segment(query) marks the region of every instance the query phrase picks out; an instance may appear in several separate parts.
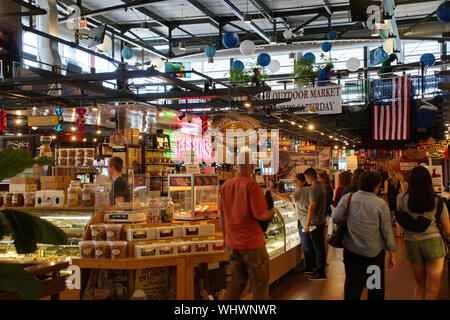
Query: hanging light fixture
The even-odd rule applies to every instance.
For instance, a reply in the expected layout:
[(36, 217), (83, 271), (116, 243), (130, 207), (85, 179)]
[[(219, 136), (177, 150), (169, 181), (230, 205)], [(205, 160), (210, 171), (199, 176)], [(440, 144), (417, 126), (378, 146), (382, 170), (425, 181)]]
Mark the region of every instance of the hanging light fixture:
[(273, 16), (274, 16), (273, 11), (273, 0), (272, 1), (272, 13), (273, 27), (273, 33), (271, 37), (270, 38), (269, 44), (271, 45), (275, 45), (277, 44), (276, 27), (276, 20)]
[(141, 29), (145, 31), (149, 31), (150, 29), (150, 23), (146, 21), (145, 21), (141, 23)]
[[(183, 39), (179, 44), (179, 50), (185, 51), (186, 49), (186, 45)], [(183, 28), (184, 16), (184, 2), (183, 4), (182, 2), (181, 7), (182, 13), (181, 11), (182, 19), (182, 25), (181, 25)], [(182, 28), (181, 27), (182, 35), (182, 39), (184, 35), (184, 32)]]
[(251, 24), (252, 22), (251, 18), (248, 12), (248, 2), (250, 1), (247, 1), (247, 12), (243, 15), (243, 19), (241, 20), (246, 24)]

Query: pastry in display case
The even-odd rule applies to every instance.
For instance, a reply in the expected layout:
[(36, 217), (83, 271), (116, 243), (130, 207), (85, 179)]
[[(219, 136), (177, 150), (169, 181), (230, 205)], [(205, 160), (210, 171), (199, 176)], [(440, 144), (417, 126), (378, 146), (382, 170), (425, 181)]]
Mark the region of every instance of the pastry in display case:
[(294, 206), (290, 203), (286, 201), (280, 199), (274, 196), (274, 205), (281, 215), (284, 223), (285, 235), (285, 241), (286, 251), (288, 251), (296, 246), (300, 245), (300, 238), (298, 228), (298, 218)]
[(16, 259), (22, 261), (34, 261), (40, 262), (49, 260), (51, 261), (68, 259), (73, 256), (79, 257), (79, 243), (82, 239), (85, 228), (89, 220), (94, 213), (94, 210), (84, 209), (69, 210), (65, 209), (46, 209), (44, 210), (31, 209), (27, 210), (21, 210), (36, 216), (37, 216), (50, 222), (63, 230), (68, 235), (68, 245), (62, 245), (38, 244), (38, 250), (32, 254), (20, 255), (16, 253), (14, 245), (11, 239), (5, 238), (0, 240), (0, 260), (11, 260)]
[(210, 174), (175, 174), (173, 175), (169, 175), (169, 184), (168, 186), (169, 196), (172, 200), (174, 205), (174, 219), (183, 220), (193, 220), (213, 218), (218, 217), (219, 185), (218, 175)]
[(279, 212), (275, 206), (275, 214), (273, 220), (269, 224), (267, 230), (265, 234), (266, 244), (266, 248), (268, 253), (271, 260), (279, 256), (285, 252), (285, 238), (284, 225), (283, 220)]

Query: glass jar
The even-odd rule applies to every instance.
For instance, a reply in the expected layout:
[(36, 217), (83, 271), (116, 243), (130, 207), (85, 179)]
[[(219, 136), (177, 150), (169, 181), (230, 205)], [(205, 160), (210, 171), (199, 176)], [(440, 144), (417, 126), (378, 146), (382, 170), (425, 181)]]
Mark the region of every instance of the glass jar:
[(13, 193), (9, 193), (9, 192), (5, 194), (4, 201), (4, 206), (7, 207), (12, 207), (12, 203)]
[(111, 200), (110, 195), (111, 191), (111, 187), (106, 185), (101, 185), (96, 187), (95, 192), (95, 207), (98, 208), (102, 208), (107, 207), (111, 205)]
[(68, 189), (67, 195), (68, 199), (68, 206), (71, 207), (77, 207), (81, 206), (81, 195), (82, 193), (81, 182), (77, 181), (71, 181), (71, 183)]
[(28, 192), (24, 194), (24, 207), (34, 207), (35, 205), (35, 193), (33, 192)]
[(12, 197), (12, 206), (15, 207), (23, 207), (24, 205), (24, 195), (21, 193), (14, 193)]
[(147, 201), (146, 212), (146, 219), (147, 223), (159, 223), (161, 222), (160, 209), (161, 202), (161, 198), (151, 198)]
[(95, 205), (95, 193), (96, 187), (95, 189), (95, 184), (84, 184), (83, 188), (82, 189), (82, 206), (85, 207), (94, 207)]
[(172, 200), (170, 197), (164, 197), (163, 199), (162, 197), (160, 209), (161, 222), (166, 223), (170, 223), (173, 221), (173, 217), (174, 207)]

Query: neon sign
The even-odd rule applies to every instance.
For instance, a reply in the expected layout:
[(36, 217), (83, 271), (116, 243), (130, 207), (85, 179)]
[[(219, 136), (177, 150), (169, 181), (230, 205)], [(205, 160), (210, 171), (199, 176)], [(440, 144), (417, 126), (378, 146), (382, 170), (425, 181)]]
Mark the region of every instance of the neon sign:
[(176, 132), (175, 137), (175, 159), (183, 159), (184, 154), (186, 151), (190, 152), (194, 152), (198, 160), (204, 162), (209, 162), (213, 161), (212, 156), (212, 147), (210, 138), (202, 136), (185, 134)]

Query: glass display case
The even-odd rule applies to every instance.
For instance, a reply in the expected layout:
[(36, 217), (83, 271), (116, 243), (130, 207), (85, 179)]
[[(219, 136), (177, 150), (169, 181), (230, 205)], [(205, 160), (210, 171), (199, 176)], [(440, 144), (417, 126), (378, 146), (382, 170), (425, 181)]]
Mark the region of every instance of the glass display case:
[(300, 238), (298, 228), (298, 218), (294, 206), (290, 203), (286, 201), (280, 199), (274, 196), (274, 205), (281, 215), (283, 219), (285, 232), (285, 240), (286, 252), (300, 244)]
[(38, 250), (32, 254), (20, 255), (16, 253), (12, 240), (8, 238), (1, 239), (0, 244), (0, 260), (19, 261), (51, 261), (68, 259), (73, 256), (79, 256), (79, 249), (78, 244), (82, 239), (85, 228), (89, 220), (95, 211), (91, 209), (82, 208), (78, 209), (68, 209), (64, 208), (54, 209), (48, 209), (29, 208), (21, 210), (46, 220), (61, 228), (67, 234), (69, 242), (67, 245), (60, 245), (38, 244)]
[(266, 244), (266, 248), (268, 252), (269, 256), (271, 260), (279, 256), (285, 252), (285, 234), (283, 218), (281, 216), (279, 210), (275, 207), (275, 214), (273, 220), (269, 223), (268, 228), (265, 234)]
[(218, 175), (210, 174), (174, 174), (169, 176), (168, 195), (171, 197), (174, 204), (174, 219), (183, 220), (194, 220), (214, 218), (218, 217), (219, 185)]
[(298, 230), (297, 217), (295, 210), (292, 204), (273, 195), (275, 214), (274, 218), (269, 225), (265, 235), (266, 241), (266, 247), (271, 260), (299, 245), (300, 245), (300, 238)]

